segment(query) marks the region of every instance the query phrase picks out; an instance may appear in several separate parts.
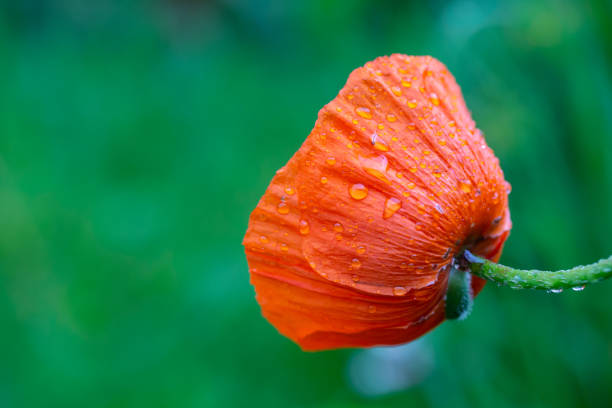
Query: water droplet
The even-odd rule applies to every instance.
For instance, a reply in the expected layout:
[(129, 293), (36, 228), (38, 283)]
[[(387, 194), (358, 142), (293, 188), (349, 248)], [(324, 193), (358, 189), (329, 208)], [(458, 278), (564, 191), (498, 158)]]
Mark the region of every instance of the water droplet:
[(324, 176), (323, 175), (320, 179), (320, 181), (322, 184), (326, 184), (328, 182), (328, 178)]
[(396, 86), (392, 86), (394, 87), (391, 87), (392, 92), (397, 96), (401, 96), (402, 92), (400, 88)]
[(333, 227), (334, 231), (339, 232), (343, 232), (344, 230), (344, 229), (341, 223), (337, 222), (336, 222)]
[(295, 194), (295, 190), (291, 187), (286, 187), (285, 190), (286, 194), (291, 195)]
[(300, 234), (305, 235), (306, 235), (310, 232), (310, 228), (309, 223), (305, 220), (300, 220), (299, 224), (299, 228)]
[(401, 200), (391, 197), (393, 198), (388, 198), (385, 203), (385, 207), (383, 215), (384, 220), (389, 218), (401, 208), (402, 204)]
[(437, 106), (441, 103), (440, 102), (436, 94), (434, 93), (432, 93), (430, 99), (431, 102), (436, 106)]
[(470, 193), (472, 190), (471, 185), (469, 181), (460, 181), (459, 183), (459, 187), (462, 192), (466, 193)]
[(412, 101), (407, 102), (408, 107), (411, 108), (416, 108), (417, 106), (417, 101), (415, 100), (410, 100)]
[(395, 296), (402, 296), (406, 294), (407, 293), (407, 289), (405, 287), (397, 286), (399, 287), (394, 287), (392, 291)]
[[(357, 258), (353, 258), (351, 261), (351, 267), (355, 270), (359, 269), (361, 266), (361, 261)], [(354, 276), (356, 276), (355, 274)]]
[(335, 157), (331, 156), (326, 159), (326, 163), (329, 165), (333, 165), (337, 162), (336, 161)]
[(402, 262), (400, 265), (400, 269), (406, 269), (408, 268), (408, 264), (406, 262)]
[(359, 116), (366, 119), (370, 119), (372, 118), (372, 114), (369, 108), (363, 107), (357, 107), (355, 110)]
[(388, 146), (384, 140), (378, 136), (376, 132), (374, 132), (371, 136), (371, 143), (374, 147), (376, 149), (384, 152), (389, 151), (389, 147)]
[(558, 294), (563, 292), (563, 289), (551, 289), (549, 292), (551, 293)]
[(288, 214), (290, 209), (289, 210), (289, 206), (286, 203), (281, 201), (278, 205), (277, 208), (278, 213), (282, 214), (283, 215)]
[(287, 244), (285, 243), (281, 243), (280, 246), (281, 251), (284, 252), (288, 252), (289, 248)]
[(388, 114), (386, 117), (389, 122), (395, 122), (397, 119), (397, 117), (393, 114)]
[(573, 291), (575, 291), (579, 292), (585, 289), (585, 285), (581, 285), (583, 286), (577, 286), (572, 288)]
[(356, 248), (356, 252), (359, 254), (364, 254), (366, 251), (366, 247), (364, 246), (359, 246)]
[(403, 80), (402, 79), (401, 84), (404, 87), (411, 87), (411, 83), (407, 81)]
[(361, 164), (366, 172), (371, 175), (388, 184), (392, 184), (389, 180), (385, 175), (388, 167), (388, 159), (383, 155), (372, 157), (367, 157), (361, 156), (360, 159)]
[(353, 282), (359, 282), (360, 278), (358, 275), (352, 275), (351, 279), (352, 279)]
[(358, 183), (352, 185), (349, 190), (349, 193), (352, 198), (358, 200), (362, 200), (367, 197), (368, 193), (368, 189), (362, 184)]
[(377, 309), (375, 305), (369, 305), (368, 308), (368, 312), (371, 313), (375, 313)]
[(261, 243), (267, 244), (269, 241), (268, 237), (263, 235), (262, 234), (259, 239)]

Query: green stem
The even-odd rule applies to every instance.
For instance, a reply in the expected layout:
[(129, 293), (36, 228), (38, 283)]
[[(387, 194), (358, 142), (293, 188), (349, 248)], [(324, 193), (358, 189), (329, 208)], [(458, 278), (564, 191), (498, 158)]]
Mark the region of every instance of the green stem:
[(464, 257), (472, 274), (489, 281), (516, 289), (540, 289), (554, 291), (572, 288), (580, 291), (585, 285), (597, 282), (612, 277), (612, 256), (589, 265), (575, 267), (571, 269), (558, 271), (522, 270), (512, 268), (485, 260), (474, 255), (465, 250)]

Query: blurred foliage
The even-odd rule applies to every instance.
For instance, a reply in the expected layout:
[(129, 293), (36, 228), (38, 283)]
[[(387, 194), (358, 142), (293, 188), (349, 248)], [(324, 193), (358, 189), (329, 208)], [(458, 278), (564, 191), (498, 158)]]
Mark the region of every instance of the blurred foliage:
[(124, 406), (303, 407), (609, 407), (612, 400), (612, 282), (599, 284), (579, 293), (518, 292), (489, 285), (476, 301), (474, 313), (465, 322), (444, 324), (425, 338), (434, 351), (435, 366), (429, 377), (407, 390), (377, 398), (361, 397), (350, 388), (345, 372), (352, 350), (305, 354), (262, 319), (250, 284), (241, 242), (248, 216), (277, 168), (285, 163), (313, 127), (317, 111), (337, 94), (351, 70), (376, 57), (396, 52), (433, 55), (448, 65), (462, 87), (468, 105), (513, 186), (511, 205), (514, 228), (501, 261), (517, 267), (559, 268), (590, 262), (612, 253), (612, 3), (601, 0), (375, 2), (357, 1), (120, 1), (31, 0), (4, 3), (0, 7), (0, 302), (0, 406), (93, 407)]

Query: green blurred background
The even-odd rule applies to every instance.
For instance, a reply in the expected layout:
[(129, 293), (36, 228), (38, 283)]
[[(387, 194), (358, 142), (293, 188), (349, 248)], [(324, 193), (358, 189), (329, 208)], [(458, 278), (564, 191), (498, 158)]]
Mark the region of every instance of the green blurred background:
[[(433, 55), (448, 65), (462, 87), (467, 103), (513, 186), (510, 203), (514, 227), (501, 261), (517, 267), (561, 268), (590, 262), (612, 253), (612, 2), (592, 0), (404, 2), (328, 1), (40, 1), (2, 2), (0, 20), (0, 406), (91, 407), (131, 406), (190, 407), (563, 407), (612, 406), (612, 282), (598, 284), (578, 293), (517, 292), (489, 285), (478, 299), (472, 316), (464, 322), (444, 324), (415, 345), (415, 358), (392, 359), (414, 378), (396, 392), (371, 395), (350, 375), (357, 350), (305, 354), (263, 320), (255, 300), (241, 243), (249, 215), (276, 170), (288, 160), (312, 128), (318, 110), (335, 96), (353, 69), (378, 56), (395, 52)], [(375, 368), (360, 373), (384, 384), (388, 372), (371, 353)]]

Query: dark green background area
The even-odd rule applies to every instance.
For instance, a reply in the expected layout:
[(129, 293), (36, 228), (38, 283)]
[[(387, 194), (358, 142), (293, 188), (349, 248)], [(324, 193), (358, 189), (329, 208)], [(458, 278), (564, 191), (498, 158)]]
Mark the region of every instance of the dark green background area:
[(486, 286), (468, 321), (445, 323), (425, 338), (435, 354), (434, 370), (420, 384), (389, 396), (366, 398), (353, 391), (346, 378), (346, 365), (354, 350), (304, 354), (263, 320), (255, 300), (241, 243), (249, 215), (277, 168), (284, 164), (311, 130), (318, 110), (335, 96), (353, 69), (378, 56), (396, 52), (434, 56), (447, 64), (462, 88), (468, 105), (513, 186), (510, 203), (514, 226), (501, 261), (515, 267), (560, 268), (593, 261), (612, 253), (612, 12), (610, 1), (418, 1), (203, 1), (28, 1), (2, 2), (0, 22), (0, 407), (37, 407), (248, 407), (609, 407), (612, 403), (612, 283), (601, 283), (578, 293), (549, 294)]

